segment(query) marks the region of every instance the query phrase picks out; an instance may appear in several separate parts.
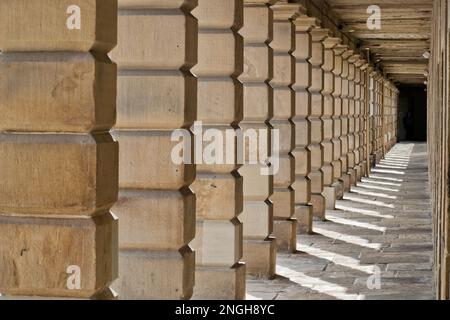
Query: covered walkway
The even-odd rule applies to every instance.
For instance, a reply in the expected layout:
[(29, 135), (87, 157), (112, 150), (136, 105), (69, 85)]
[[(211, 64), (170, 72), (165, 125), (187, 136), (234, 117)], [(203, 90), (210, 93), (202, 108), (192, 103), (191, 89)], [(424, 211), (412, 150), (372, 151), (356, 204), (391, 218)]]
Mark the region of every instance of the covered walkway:
[[(281, 299), (450, 299), (450, 71), (450, 0), (291, 0), (0, 0), (0, 299), (34, 298), (208, 300)], [(427, 143), (400, 142), (427, 138)]]
[(433, 276), (432, 267), (432, 237), (430, 199), (427, 172), (426, 145), (419, 143), (403, 143), (395, 146), (372, 172), (369, 178), (364, 178), (341, 200), (337, 201), (336, 210), (327, 212), (327, 222), (315, 221), (313, 235), (298, 235), (297, 254), (279, 254), (276, 279), (272, 281), (251, 279), (248, 283), (248, 299), (255, 299), (403, 299), (435, 299), (432, 287)]

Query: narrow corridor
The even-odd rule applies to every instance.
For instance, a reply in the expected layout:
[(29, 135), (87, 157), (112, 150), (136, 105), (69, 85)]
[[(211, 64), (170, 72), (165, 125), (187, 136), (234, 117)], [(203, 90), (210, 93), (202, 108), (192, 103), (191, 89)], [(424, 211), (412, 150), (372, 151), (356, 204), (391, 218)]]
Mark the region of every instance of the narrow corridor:
[(432, 284), (433, 279), (432, 262), (432, 237), (430, 199), (428, 188), (427, 159), (427, 144), (398, 143), (373, 170), (369, 178), (365, 178), (338, 202), (335, 211), (327, 211), (327, 221), (314, 223), (314, 235), (298, 235), (298, 254), (279, 254), (277, 261), (277, 278), (272, 281), (250, 279), (247, 285), (247, 295), (249, 299), (276, 299), (289, 300), (332, 299), (435, 299)]

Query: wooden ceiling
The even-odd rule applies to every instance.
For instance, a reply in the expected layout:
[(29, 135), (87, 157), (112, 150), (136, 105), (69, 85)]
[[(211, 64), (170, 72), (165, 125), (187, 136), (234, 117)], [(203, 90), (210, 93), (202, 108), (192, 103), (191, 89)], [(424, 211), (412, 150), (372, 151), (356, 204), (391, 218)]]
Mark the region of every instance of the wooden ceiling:
[[(432, 7), (433, 0), (324, 0), (327, 6), (337, 19), (337, 23), (342, 27), (342, 31), (355, 40), (363, 51), (366, 47), (370, 49), (372, 62), (378, 64), (388, 77), (394, 81), (403, 84), (422, 84), (427, 78), (428, 60), (423, 55), (430, 50)], [(367, 26), (367, 20), (370, 15), (367, 10), (370, 5), (378, 5), (381, 9), (381, 30), (370, 30)]]

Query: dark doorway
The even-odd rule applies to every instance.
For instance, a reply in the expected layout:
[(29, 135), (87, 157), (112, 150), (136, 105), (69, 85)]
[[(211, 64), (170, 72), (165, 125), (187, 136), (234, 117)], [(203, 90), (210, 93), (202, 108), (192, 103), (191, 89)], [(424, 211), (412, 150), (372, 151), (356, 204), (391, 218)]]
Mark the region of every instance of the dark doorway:
[(400, 86), (398, 124), (398, 137), (399, 141), (426, 141), (427, 137), (427, 94), (425, 86)]

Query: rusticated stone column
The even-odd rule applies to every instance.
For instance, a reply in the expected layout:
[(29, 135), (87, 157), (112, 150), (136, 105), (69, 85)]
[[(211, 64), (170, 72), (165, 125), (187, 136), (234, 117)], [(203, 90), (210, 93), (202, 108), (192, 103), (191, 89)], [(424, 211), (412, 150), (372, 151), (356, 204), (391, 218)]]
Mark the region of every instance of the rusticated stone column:
[(387, 142), (387, 146), (388, 152), (393, 146), (393, 133), (394, 129), (393, 120), (393, 110), (394, 104), (393, 106), (394, 88), (395, 88), (393, 84), (389, 80), (388, 87), (388, 93), (387, 114), (387, 131), (386, 136)]
[(342, 77), (342, 92), (341, 94), (342, 104), (341, 125), (342, 133), (340, 137), (341, 142), (342, 152), (340, 160), (341, 161), (342, 173), (341, 179), (344, 188), (344, 192), (349, 192), (351, 184), (351, 178), (348, 173), (349, 165), (347, 155), (349, 151), (348, 131), (349, 125), (349, 79), (348, 81), (349, 73), (349, 57), (353, 55), (353, 50), (348, 50), (348, 45), (347, 48), (342, 55), (343, 63), (341, 79)]
[(364, 134), (365, 140), (365, 151), (366, 169), (365, 173), (366, 177), (370, 177), (371, 167), (371, 152), (372, 148), (371, 135), (371, 121), (372, 93), (373, 91), (371, 85), (371, 78), (372, 68), (368, 62), (367, 67), (365, 71), (365, 126), (364, 130), (365, 130)]
[(342, 155), (342, 144), (340, 138), (342, 134), (342, 123), (341, 119), (342, 113), (342, 84), (343, 60), (342, 55), (346, 49), (346, 46), (339, 44), (333, 48), (334, 54), (334, 67), (333, 71), (334, 77), (334, 92), (333, 90), (334, 105), (332, 118), (333, 124), (333, 137), (332, 141), (333, 147), (333, 159), (332, 163), (333, 169), (333, 184), (335, 187), (337, 199), (342, 199), (344, 194), (344, 185), (341, 179), (343, 173), (342, 170), (342, 164), (340, 160)]
[(390, 120), (391, 108), (391, 85), (390, 81), (386, 81), (385, 98), (385, 141), (386, 151), (387, 153), (390, 149), (391, 119)]
[(395, 104), (394, 106), (395, 88), (396, 90), (395, 86), (391, 81), (390, 83), (390, 92), (389, 117), (389, 150), (390, 148), (391, 150), (394, 145), (393, 141), (394, 131), (394, 110)]
[(308, 89), (311, 94), (311, 111), (308, 117), (310, 123), (311, 133), (311, 144), (308, 146), (311, 153), (311, 170), (309, 177), (311, 180), (311, 202), (313, 206), (313, 212), (314, 216), (320, 219), (325, 219), (325, 197), (323, 196), (324, 186), (324, 170), (328, 175), (328, 167), (324, 167), (324, 150), (322, 145), (324, 134), (324, 129), (321, 117), (323, 116), (323, 97), (322, 93), (324, 81), (324, 72), (322, 68), (324, 61), (324, 51), (323, 40), (328, 36), (329, 30), (320, 28), (319, 24), (310, 31), (312, 38), (312, 55), (309, 61), (312, 65), (311, 82), (310, 88)]
[(308, 120), (311, 110), (311, 95), (309, 91), (311, 84), (311, 65), (309, 62), (312, 52), (312, 38), (310, 33), (311, 29), (318, 24), (315, 19), (305, 16), (301, 16), (295, 20), (296, 30), (296, 49), (294, 53), (296, 66), (295, 81), (293, 87), (295, 91), (295, 115), (293, 119), (295, 127), (295, 149), (293, 153), (295, 160), (295, 181), (294, 185), (295, 195), (295, 217), (298, 222), (298, 232), (311, 234), (313, 231), (313, 208), (311, 204), (311, 181), (309, 177), (311, 170), (311, 155), (308, 147), (311, 143), (311, 126)]
[(354, 106), (353, 124), (354, 134), (354, 144), (353, 155), (355, 164), (354, 168), (356, 175), (356, 179), (355, 183), (361, 180), (362, 174), (362, 170), (360, 154), (360, 146), (361, 148), (360, 139), (360, 122), (361, 112), (360, 112), (362, 96), (361, 95), (361, 67), (363, 64), (363, 60), (358, 58), (355, 62), (355, 78), (354, 83), (355, 87)]
[(347, 136), (348, 142), (347, 163), (348, 167), (347, 169), (347, 173), (350, 177), (350, 185), (356, 185), (357, 179), (357, 172), (355, 168), (355, 155), (354, 151), (355, 147), (355, 105), (356, 87), (355, 83), (356, 73), (356, 68), (355, 64), (358, 60), (359, 56), (355, 54), (348, 58), (349, 65), (348, 84), (349, 91), (348, 89), (348, 132)]
[(197, 63), (197, 23), (190, 13), (198, 1), (119, 0), (119, 18), (118, 47), (111, 53), (119, 68), (118, 87), (118, 119), (114, 134), (120, 143), (119, 164), (119, 178), (120, 190), (119, 201), (112, 211), (120, 217), (119, 234), (119, 280), (114, 284), (122, 299), (188, 299), (192, 296), (194, 284), (195, 256), (189, 245), (195, 234), (195, 197), (189, 187), (195, 178), (195, 165), (173, 159), (173, 151), (180, 141), (170, 138), (175, 129), (188, 128), (193, 124), (196, 113), (196, 80), (188, 70)]
[[(242, 117), (242, 85), (237, 79), (243, 68), (243, 41), (238, 32), (243, 22), (243, 0), (198, 0), (198, 7), (191, 12), (198, 19), (199, 33), (198, 64), (192, 68), (192, 73), (198, 78), (197, 113), (197, 120), (202, 122), (205, 138), (210, 132), (215, 139), (222, 137), (226, 140), (219, 143), (219, 148), (224, 147), (220, 155), (222, 159), (203, 159), (202, 164), (197, 161), (197, 177), (192, 187), (197, 197), (197, 227), (196, 236), (193, 246), (196, 252), (196, 269), (194, 295), (194, 299), (243, 299), (245, 295), (245, 265), (240, 262), (243, 254), (243, 234), (242, 223), (237, 219), (243, 209), (243, 181), (238, 172), (235, 139), (229, 139), (227, 133), (232, 133)], [(204, 150), (211, 144), (210, 140), (205, 139)], [(227, 163), (224, 159), (232, 159), (231, 163)]]
[(370, 76), (371, 80), (371, 85), (370, 89), (371, 95), (371, 99), (370, 122), (370, 136), (371, 144), (370, 142), (371, 152), (370, 151), (371, 158), (371, 164), (373, 167), (376, 163), (377, 138), (377, 112), (378, 108), (377, 106), (378, 100), (377, 83), (376, 78), (377, 74), (375, 69), (371, 68)]
[(381, 158), (384, 158), (386, 154), (386, 116), (385, 109), (386, 111), (387, 84), (386, 80), (383, 75), (381, 78), (381, 106), (380, 104), (381, 110), (381, 144), (382, 154)]
[(118, 186), (118, 147), (108, 131), (115, 123), (116, 67), (106, 55), (116, 45), (117, 11), (116, 1), (75, 0), (71, 1), (25, 0), (5, 0), (0, 2), (0, 108), (0, 179), (1, 183), (0, 202), (0, 293), (6, 296), (28, 296), (107, 299), (115, 296), (108, 286), (117, 276), (117, 220), (109, 210), (117, 200)]
[(398, 137), (397, 136), (398, 124), (397, 120), (398, 122), (397, 116), (398, 118), (398, 103), (399, 95), (399, 91), (395, 86), (394, 90), (393, 105), (393, 139), (392, 143), (394, 146), (397, 142)]
[(292, 153), (295, 147), (294, 125), (292, 121), (295, 105), (295, 96), (292, 86), (295, 81), (295, 60), (293, 54), (296, 44), (294, 21), (300, 13), (304, 13), (305, 9), (296, 4), (290, 4), (286, 2), (279, 2), (272, 7), (274, 14), (273, 39), (270, 45), (274, 52), (273, 71), (273, 78), (270, 82), (273, 89), (274, 104), (273, 109), (273, 117), (270, 123), (274, 129), (279, 131), (280, 142), (279, 159), (279, 172), (274, 175), (274, 192), (272, 197), (274, 216), (274, 235), (277, 240), (278, 250), (296, 252), (297, 234), (297, 221), (294, 217), (295, 213), (295, 195), (293, 187), (295, 180), (295, 159)]
[(323, 98), (323, 116), (321, 117), (323, 128), (323, 140), (321, 144), (323, 148), (324, 160), (324, 165), (322, 169), (324, 176), (324, 190), (323, 194), (326, 202), (326, 209), (330, 210), (334, 210), (336, 205), (337, 193), (342, 193), (337, 191), (338, 184), (335, 184), (334, 175), (334, 168), (332, 164), (334, 157), (334, 145), (332, 141), (334, 134), (333, 120), (332, 117), (334, 113), (334, 98), (333, 94), (335, 89), (335, 80), (333, 71), (335, 67), (334, 53), (333, 48), (337, 46), (341, 41), (339, 38), (328, 37), (323, 41), (324, 47), (324, 63), (322, 67), (324, 74), (324, 84), (322, 92)]
[[(243, 108), (243, 119), (240, 125), (245, 135), (258, 134), (258, 139), (262, 143), (268, 142), (269, 138), (267, 122), (273, 113), (273, 99), (272, 88), (268, 83), (272, 79), (273, 69), (273, 53), (268, 44), (272, 41), (273, 15), (270, 5), (277, 1), (262, 0), (258, 1), (250, 0), (244, 0), (244, 25), (240, 32), (244, 39), (244, 73), (238, 78), (243, 84), (244, 103)], [(271, 278), (275, 275), (276, 255), (276, 241), (271, 235), (273, 231), (273, 208), (270, 198), (273, 192), (273, 176), (262, 174), (268, 167), (264, 161), (268, 154), (258, 156), (259, 164), (249, 164), (248, 159), (248, 152), (246, 152), (246, 163), (239, 171), (244, 179), (244, 208), (241, 217), (244, 227), (244, 255), (243, 260), (247, 266), (247, 272), (252, 275)]]
[(377, 72), (375, 79), (376, 83), (376, 118), (375, 122), (376, 126), (375, 132), (376, 140), (375, 159), (375, 163), (379, 163), (383, 156), (382, 139), (382, 99), (383, 91), (382, 93), (383, 81), (383, 77)]
[(367, 167), (367, 150), (366, 131), (367, 111), (366, 113), (367, 102), (367, 94), (366, 90), (367, 80), (366, 71), (367, 73), (368, 64), (364, 59), (360, 68), (360, 97), (359, 130), (359, 153), (361, 172), (361, 178), (367, 175), (368, 170)]

